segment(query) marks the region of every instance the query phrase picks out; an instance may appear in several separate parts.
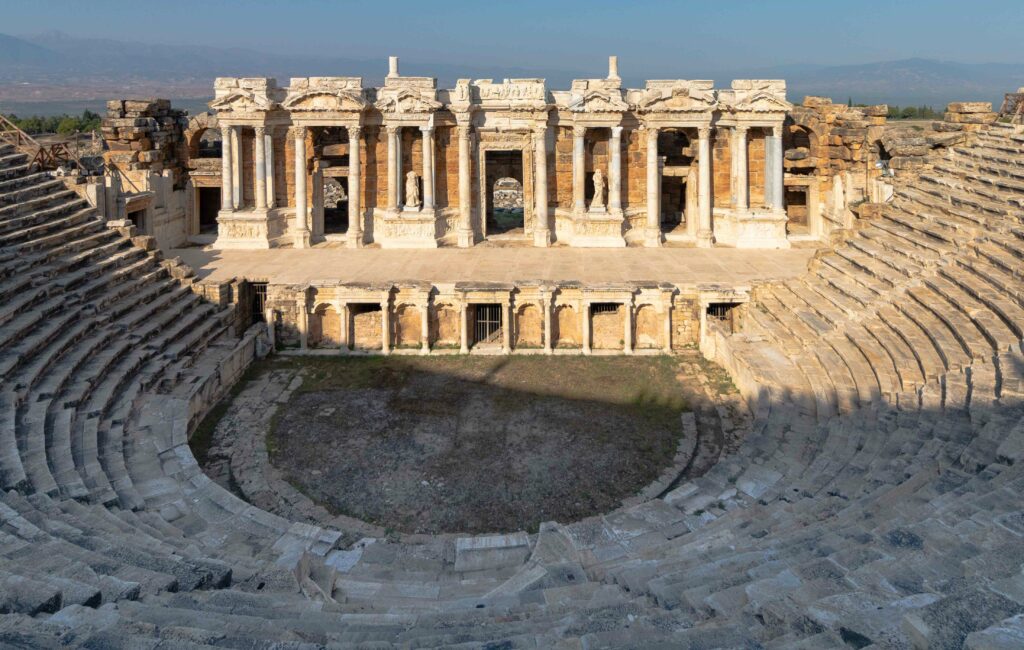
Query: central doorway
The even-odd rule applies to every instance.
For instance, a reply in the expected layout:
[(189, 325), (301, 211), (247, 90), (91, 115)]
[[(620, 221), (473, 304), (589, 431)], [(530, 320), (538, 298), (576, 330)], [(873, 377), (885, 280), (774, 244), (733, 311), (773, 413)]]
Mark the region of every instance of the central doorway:
[(348, 177), (329, 177), (324, 180), (324, 234), (345, 234), (348, 229), (348, 194), (347, 189)]
[(524, 170), (523, 152), (516, 150), (511, 151), (487, 151), (485, 155), (486, 175), (486, 215), (488, 236), (497, 235), (525, 235)]

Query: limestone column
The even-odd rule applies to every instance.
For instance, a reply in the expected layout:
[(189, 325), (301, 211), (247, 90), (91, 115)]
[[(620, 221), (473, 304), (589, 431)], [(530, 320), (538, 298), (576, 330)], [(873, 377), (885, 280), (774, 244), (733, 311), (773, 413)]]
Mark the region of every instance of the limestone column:
[(645, 237), (645, 245), (654, 247), (660, 245), (661, 236), (660, 229), (660, 164), (658, 154), (658, 128), (647, 127), (646, 132), (647, 142), (646, 157), (647, 173), (646, 180), (647, 202), (647, 221)]
[(621, 139), (623, 127), (619, 126), (611, 127), (611, 136), (609, 145), (610, 149), (609, 176), (609, 209), (614, 212), (621, 211), (622, 207), (621, 194), (621, 178), (622, 174), (621, 165)]
[(588, 355), (591, 353), (591, 306), (589, 302), (584, 302), (582, 312), (583, 319), (582, 328), (582, 342), (583, 354)]
[(381, 308), (381, 322), (382, 352), (385, 354), (390, 354), (391, 333), (389, 305), (390, 301), (390, 297), (386, 295), (382, 299), (380, 304)]
[(698, 132), (699, 137), (698, 164), (698, 189), (699, 223), (697, 235), (697, 247), (711, 247), (713, 243), (711, 189), (711, 168), (710, 127), (699, 127)]
[(295, 179), (295, 217), (296, 223), (295, 248), (308, 248), (310, 244), (310, 233), (308, 221), (306, 157), (305, 136), (306, 128), (301, 126), (294, 129), (295, 163), (294, 167)]
[(574, 209), (577, 213), (582, 213), (586, 212), (585, 200), (585, 155), (584, 140), (586, 128), (582, 126), (573, 126), (573, 133), (574, 138), (573, 151), (573, 187)]
[(276, 350), (276, 311), (272, 308), (267, 308), (264, 315), (268, 340), (268, 344), (271, 351)]
[(434, 168), (433, 157), (434, 147), (433, 126), (428, 126), (420, 128), (422, 135), (422, 180), (423, 186), (422, 209), (426, 211), (434, 209)]
[(350, 333), (350, 317), (349, 306), (347, 302), (345, 302), (340, 304), (339, 309), (340, 331), (340, 337), (342, 349), (348, 352), (351, 348)]
[(552, 340), (552, 333), (553, 301), (549, 295), (543, 295), (541, 302), (541, 309), (544, 319), (544, 353), (549, 355), (553, 353)]
[(766, 183), (765, 193), (767, 206), (773, 210), (782, 210), (784, 206), (784, 176), (782, 134), (782, 126), (772, 126), (770, 133), (766, 139), (766, 172), (770, 169), (772, 174), (765, 173)]
[(697, 168), (691, 165), (687, 175), (685, 194), (685, 208), (686, 230), (689, 236), (696, 238), (698, 215), (698, 177)]
[(670, 354), (672, 351), (672, 309), (671, 298), (669, 297), (663, 306), (664, 314), (664, 335), (663, 346), (665, 354)]
[(632, 299), (623, 303), (624, 313), (624, 354), (629, 355), (633, 354), (633, 308)]
[(511, 333), (513, 325), (513, 317), (511, 301), (506, 301), (503, 306), (503, 322), (502, 335), (503, 333), (502, 350), (503, 354), (510, 354), (511, 350)]
[(398, 159), (398, 139), (400, 132), (400, 127), (392, 126), (386, 126), (387, 138), (387, 211), (393, 212), (398, 210), (399, 198), (399, 184), (397, 181), (400, 175), (400, 162)]
[(748, 128), (744, 126), (735, 126), (732, 131), (735, 142), (734, 152), (736, 157), (735, 171), (736, 175), (736, 211), (745, 211), (749, 209), (749, 181), (747, 151), (747, 136)]
[(430, 354), (429, 329), (429, 302), (425, 301), (421, 306), (421, 354)]
[(255, 188), (255, 209), (264, 211), (267, 207), (266, 199), (267, 197), (266, 190), (267, 181), (266, 172), (265, 143), (265, 127), (258, 126), (254, 128), (255, 133), (254, 144)]
[(474, 241), (471, 218), (471, 154), (470, 127), (466, 125), (459, 125), (457, 129), (459, 160), (458, 184), (459, 210), (458, 247), (469, 247), (473, 245)]
[(265, 163), (266, 191), (266, 206), (269, 208), (275, 208), (275, 178), (273, 148), (273, 127), (267, 127), (264, 137)]
[(361, 178), (361, 125), (348, 126), (349, 150), (348, 198), (348, 216), (349, 222), (347, 236), (349, 247), (355, 248), (361, 247), (363, 243), (362, 226), (363, 214), (361, 201), (362, 197)]
[(533, 132), (535, 149), (534, 159), (535, 163), (535, 178), (534, 182), (535, 204), (535, 223), (534, 240), (535, 246), (545, 247), (551, 244), (551, 233), (549, 221), (548, 191), (547, 184), (547, 128), (546, 124), (542, 127), (536, 127)]
[(468, 316), (468, 305), (463, 301), (460, 308), (460, 318), (461, 322), (460, 335), (460, 352), (463, 354), (469, 354), (468, 337), (468, 331), (469, 327)]
[(233, 185), (233, 176), (232, 153), (233, 152), (231, 132), (232, 127), (224, 126), (222, 129), (222, 164), (221, 193), (221, 211), (231, 212), (234, 210), (233, 199), (234, 194)]
[(241, 127), (237, 126), (231, 126), (230, 131), (232, 142), (232, 155), (231, 160), (233, 177), (234, 181), (233, 186), (232, 202), (235, 210), (242, 209), (242, 186), (244, 177), (242, 167)]
[(305, 292), (303, 292), (298, 315), (298, 324), (300, 339), (300, 348), (304, 350), (308, 348), (308, 306)]

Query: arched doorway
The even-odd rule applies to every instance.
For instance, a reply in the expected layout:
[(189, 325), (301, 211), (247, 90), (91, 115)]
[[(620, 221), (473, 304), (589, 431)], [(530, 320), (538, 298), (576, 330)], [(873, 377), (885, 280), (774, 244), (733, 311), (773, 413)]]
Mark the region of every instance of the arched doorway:
[(816, 206), (816, 191), (818, 160), (816, 154), (816, 137), (809, 127), (800, 124), (788, 123), (783, 130), (785, 203), (785, 210), (788, 218), (787, 227), (787, 235), (807, 235), (812, 234), (811, 220)]
[(215, 126), (215, 117), (204, 114), (193, 119), (187, 138), (189, 159), (187, 167), (193, 172), (194, 199), (193, 208), (195, 213), (191, 234), (196, 235), (216, 235), (218, 227), (217, 217), (221, 207), (221, 191), (219, 177), (221, 172), (222, 136), (220, 129)]

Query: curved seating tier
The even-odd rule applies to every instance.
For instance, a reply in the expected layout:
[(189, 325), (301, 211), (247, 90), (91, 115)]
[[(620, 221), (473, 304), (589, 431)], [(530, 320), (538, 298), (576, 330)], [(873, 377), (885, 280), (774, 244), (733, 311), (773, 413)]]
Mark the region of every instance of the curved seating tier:
[(285, 520), (241, 501), (201, 473), (186, 444), (190, 400), (220, 375), (231, 376), (240, 346), (253, 343), (230, 332), (230, 313), (200, 299), (158, 259), (100, 223), (65, 186), (30, 170), (25, 159), (0, 145), (0, 361), (4, 385), (0, 391), (0, 645), (116, 647), (557, 648), (822, 648), (989, 647), (1024, 635), (1024, 263), (1024, 135), (996, 126), (935, 155), (924, 172), (901, 182), (877, 219), (861, 222), (845, 243), (818, 255), (803, 278), (756, 288), (740, 334), (713, 332), (717, 357), (747, 397), (752, 419), (741, 448), (667, 494), (580, 522), (545, 525), (530, 538), (527, 561), (456, 572), (454, 536), (352, 541), (344, 532)]

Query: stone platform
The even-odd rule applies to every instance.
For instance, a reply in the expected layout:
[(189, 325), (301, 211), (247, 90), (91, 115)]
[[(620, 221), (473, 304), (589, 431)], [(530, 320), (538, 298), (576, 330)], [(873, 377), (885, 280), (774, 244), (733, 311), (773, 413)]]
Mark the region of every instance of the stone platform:
[(760, 250), (673, 248), (581, 249), (559, 248), (547, 249), (479, 246), (469, 249), (443, 249), (415, 251), (321, 247), (311, 249), (223, 250), (208, 248), (169, 249), (168, 257), (179, 257), (193, 268), (200, 279), (217, 281), (235, 277), (267, 281), (273, 284), (299, 284), (335, 279), (345, 282), (392, 282), (396, 281), (453, 282), (513, 282), (529, 280), (560, 282), (666, 282), (681, 286), (716, 284), (739, 286), (755, 281), (778, 281), (802, 275), (816, 249)]

